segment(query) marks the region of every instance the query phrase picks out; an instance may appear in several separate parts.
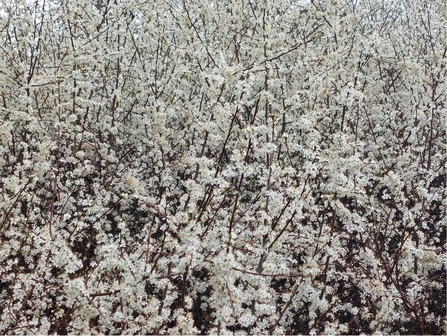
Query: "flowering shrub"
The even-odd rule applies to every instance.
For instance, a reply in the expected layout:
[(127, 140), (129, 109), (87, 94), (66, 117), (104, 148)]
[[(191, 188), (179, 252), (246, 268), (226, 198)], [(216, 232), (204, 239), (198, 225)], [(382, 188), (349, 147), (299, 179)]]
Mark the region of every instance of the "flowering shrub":
[(1, 5), (0, 130), (0, 334), (32, 333), (111, 334), (181, 334), (216, 333), (341, 334), (380, 333), (445, 334), (446, 268), (445, 263), (446, 241), (446, 4), (441, 1), (298, 1), (139, 1), (2, 1)]

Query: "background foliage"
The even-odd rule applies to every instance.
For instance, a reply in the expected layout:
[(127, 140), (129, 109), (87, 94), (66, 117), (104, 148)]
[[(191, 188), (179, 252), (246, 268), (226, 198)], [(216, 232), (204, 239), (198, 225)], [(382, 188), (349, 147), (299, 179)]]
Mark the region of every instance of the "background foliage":
[(0, 7), (0, 334), (33, 333), (110, 333), (143, 334), (240, 333), (337, 334), (382, 333), (445, 334), (446, 260), (446, 3), (439, 0), (354, 1), (210, 0), (110, 0), (44, 1), (2, 0)]

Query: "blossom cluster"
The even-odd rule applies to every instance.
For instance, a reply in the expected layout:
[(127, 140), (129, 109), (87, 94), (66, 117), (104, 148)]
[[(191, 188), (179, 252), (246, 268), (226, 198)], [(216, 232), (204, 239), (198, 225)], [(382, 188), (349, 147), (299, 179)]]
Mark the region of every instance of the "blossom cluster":
[(0, 334), (397, 334), (437, 334), (446, 333), (446, 234), (447, 6), (442, 0), (420, 1), (396, 0), (369, 1), (203, 0), (51, 1), (1, 0), (0, 5), (0, 283)]

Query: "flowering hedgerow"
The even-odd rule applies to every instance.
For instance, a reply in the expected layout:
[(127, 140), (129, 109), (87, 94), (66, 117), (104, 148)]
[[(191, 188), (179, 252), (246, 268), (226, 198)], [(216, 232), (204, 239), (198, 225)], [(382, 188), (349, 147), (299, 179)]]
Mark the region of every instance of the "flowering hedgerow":
[(353, 334), (368, 333), (446, 334), (446, 122), (447, 6), (442, 0), (353, 1), (143, 0), (11, 1), (0, 1), (0, 334), (228, 334)]

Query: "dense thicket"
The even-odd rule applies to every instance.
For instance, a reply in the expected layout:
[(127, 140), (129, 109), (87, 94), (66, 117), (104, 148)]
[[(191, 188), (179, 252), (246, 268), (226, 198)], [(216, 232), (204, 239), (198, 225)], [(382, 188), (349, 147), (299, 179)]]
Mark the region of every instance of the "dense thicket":
[(108, 0), (46, 1), (2, 0), (0, 12), (0, 334), (47, 333), (117, 334), (210, 333), (350, 334), (369, 333), (446, 334), (446, 74), (446, 2), (439, 0), (354, 1), (216, 0)]

